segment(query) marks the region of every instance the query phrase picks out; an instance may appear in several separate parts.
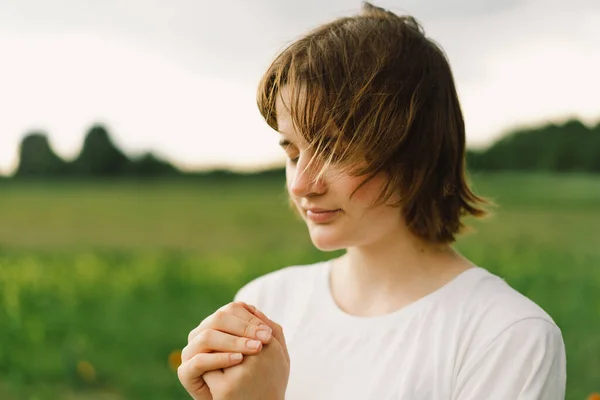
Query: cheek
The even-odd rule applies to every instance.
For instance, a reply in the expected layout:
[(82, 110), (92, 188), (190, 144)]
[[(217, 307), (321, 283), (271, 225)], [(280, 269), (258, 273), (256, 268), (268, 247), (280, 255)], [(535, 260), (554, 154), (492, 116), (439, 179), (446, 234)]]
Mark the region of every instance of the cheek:
[[(353, 197), (353, 201), (359, 204), (364, 207), (369, 207), (376, 201), (380, 194), (386, 182), (384, 176), (377, 175), (357, 190)], [(350, 194), (363, 180), (358, 178), (351, 189)]]

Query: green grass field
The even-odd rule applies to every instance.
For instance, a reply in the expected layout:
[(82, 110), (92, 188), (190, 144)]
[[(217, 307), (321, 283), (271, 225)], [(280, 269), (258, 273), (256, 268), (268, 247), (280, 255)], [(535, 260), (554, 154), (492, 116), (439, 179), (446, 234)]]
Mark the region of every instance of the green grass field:
[[(184, 347), (188, 331), (218, 307), (230, 301), (238, 288), (250, 279), (288, 265), (315, 262), (333, 256), (313, 249), (304, 226), (288, 210), (282, 182), (248, 180), (228, 184), (179, 182), (74, 184), (70, 183), (31, 184), (2, 182), (0, 189), (0, 399), (76, 399), (80, 400), (163, 399), (187, 399), (169, 362), (169, 354)], [(568, 350), (568, 400), (584, 400), (591, 392), (600, 392), (600, 176), (504, 175), (475, 175), (475, 191), (494, 200), (499, 205), (491, 219), (473, 222), (477, 232), (463, 236), (455, 246), (470, 259), (506, 279), (510, 284), (542, 306), (561, 326)]]

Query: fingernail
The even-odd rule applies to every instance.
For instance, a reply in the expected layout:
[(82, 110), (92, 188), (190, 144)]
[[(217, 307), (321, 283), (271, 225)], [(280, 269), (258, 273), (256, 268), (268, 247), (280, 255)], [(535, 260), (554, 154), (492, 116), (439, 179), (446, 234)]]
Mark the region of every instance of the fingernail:
[(247, 347), (254, 350), (255, 349), (256, 349), (260, 346), (261, 342), (253, 340), (250, 340), (246, 342), (247, 346)]
[(259, 330), (256, 335), (258, 339), (265, 341), (268, 341), (271, 335), (272, 334), (268, 331), (264, 330)]
[(237, 361), (241, 360), (243, 356), (242, 355), (241, 353), (233, 353), (235, 354), (231, 354), (231, 357), (230, 355), (232, 361)]

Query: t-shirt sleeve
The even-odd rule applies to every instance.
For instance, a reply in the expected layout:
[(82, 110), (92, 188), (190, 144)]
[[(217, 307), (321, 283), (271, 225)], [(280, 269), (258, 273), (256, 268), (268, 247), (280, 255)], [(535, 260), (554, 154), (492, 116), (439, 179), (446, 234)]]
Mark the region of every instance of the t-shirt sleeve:
[(544, 318), (528, 318), (512, 323), (479, 351), (467, 360), (459, 372), (452, 400), (503, 400), (507, 399), (522, 400), (564, 400), (566, 381), (566, 356), (562, 334), (557, 326)]

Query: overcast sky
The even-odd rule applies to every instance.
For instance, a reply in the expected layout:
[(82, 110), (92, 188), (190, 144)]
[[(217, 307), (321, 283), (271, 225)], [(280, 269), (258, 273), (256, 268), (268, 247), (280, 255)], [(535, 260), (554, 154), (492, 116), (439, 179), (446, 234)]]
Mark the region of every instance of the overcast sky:
[[(152, 151), (187, 169), (209, 165), (251, 167), (266, 165), (283, 159), (275, 135), (262, 120), (255, 105), (255, 88), (265, 68), (282, 47), (317, 25), (358, 11), (362, 2), (353, 0), (107, 0), (0, 0), (0, 173), (10, 173), (16, 165), (18, 143), (28, 130), (47, 131), (55, 151), (68, 159), (78, 154), (85, 131), (95, 122), (105, 123), (117, 144), (129, 153)], [(515, 125), (536, 125), (547, 120), (559, 121), (574, 115), (589, 124), (600, 122), (600, 0), (430, 0), (376, 1), (372, 2), (398, 13), (410, 13), (422, 23), (428, 35), (442, 45), (451, 62), (466, 121), (468, 145), (475, 147), (488, 144)]]

